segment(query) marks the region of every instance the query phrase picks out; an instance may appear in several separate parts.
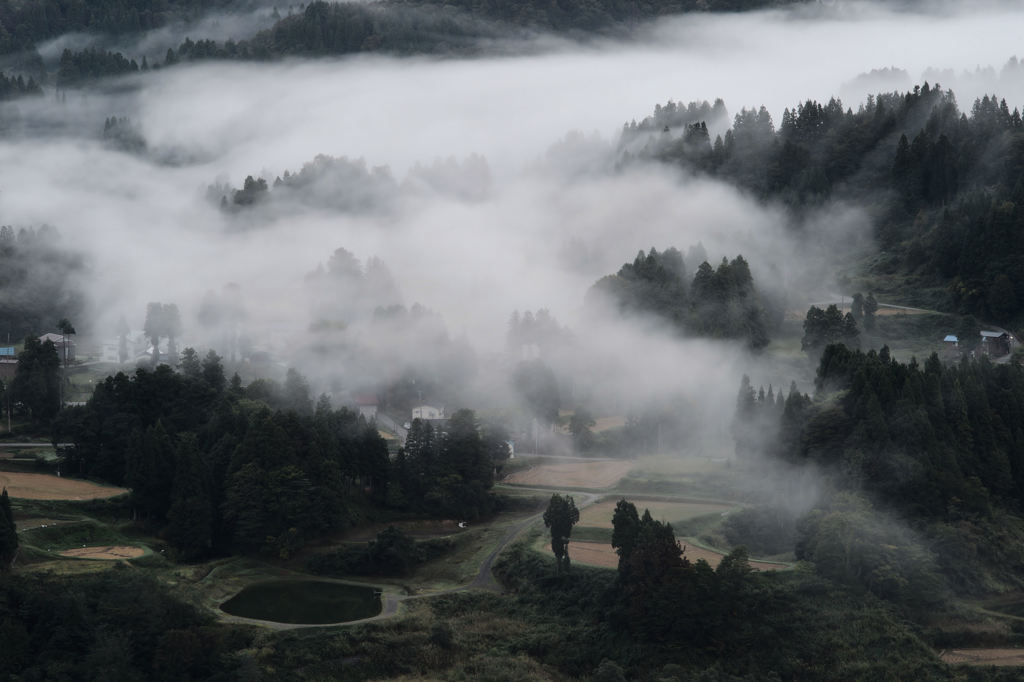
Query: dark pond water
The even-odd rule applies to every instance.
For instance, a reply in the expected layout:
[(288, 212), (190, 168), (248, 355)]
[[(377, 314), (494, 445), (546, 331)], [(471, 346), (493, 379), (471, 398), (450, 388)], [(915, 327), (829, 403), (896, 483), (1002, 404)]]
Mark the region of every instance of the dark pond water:
[(290, 624), (322, 624), (352, 621), (377, 615), (381, 609), (380, 599), (373, 588), (310, 580), (283, 580), (258, 583), (245, 588), (222, 605), (221, 609), (231, 615)]
[(993, 604), (989, 606), (991, 610), (1013, 616), (1020, 617), (1024, 617), (1024, 600)]

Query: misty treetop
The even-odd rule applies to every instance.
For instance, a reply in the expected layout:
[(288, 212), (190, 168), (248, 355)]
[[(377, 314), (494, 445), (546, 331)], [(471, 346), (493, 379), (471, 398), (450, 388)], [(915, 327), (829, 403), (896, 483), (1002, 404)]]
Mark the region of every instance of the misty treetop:
[(9, 77), (7, 75), (0, 73), (0, 101), (15, 99), (22, 96), (29, 95), (42, 95), (42, 89), (33, 77), (30, 76), (27, 80), (21, 75)]
[(85, 297), (74, 282), (87, 271), (87, 263), (83, 255), (65, 245), (56, 229), (46, 224), (38, 228), (3, 225), (0, 229), (0, 334), (0, 338), (23, 338), (27, 336), (37, 336), (51, 329), (54, 321), (61, 318), (80, 319)]
[(595, 284), (588, 293), (588, 300), (603, 299), (611, 302), (620, 312), (632, 314), (653, 314), (684, 333), (696, 336), (745, 340), (752, 349), (767, 346), (769, 326), (772, 318), (755, 287), (749, 266), (741, 255), (730, 261), (724, 258), (715, 269), (707, 261), (701, 262), (688, 284), (683, 255), (674, 247), (660, 253), (653, 248), (647, 253), (639, 252), (633, 262), (624, 264), (617, 274), (604, 277)]
[(1017, 276), (1024, 266), (1024, 185), (1019, 180), (1024, 169), (1024, 126), (1021, 114), (995, 95), (979, 97), (966, 113), (960, 111), (953, 92), (926, 83), (906, 93), (883, 93), (870, 97), (854, 111), (835, 98), (824, 104), (810, 100), (785, 110), (778, 129), (765, 109), (742, 109), (727, 132), (712, 141), (705, 124), (721, 118), (709, 110), (709, 119), (695, 122), (682, 113), (707, 111), (707, 102), (658, 108), (648, 121), (666, 121), (660, 132), (649, 132), (645, 146), (638, 152), (630, 151), (643, 126), (627, 126), (623, 133), (623, 155), (651, 157), (727, 180), (763, 199), (778, 200), (798, 212), (834, 200), (861, 203), (864, 196), (872, 197), (870, 209), (881, 245), (893, 254), (897, 270), (923, 276), (926, 283), (946, 287), (948, 309), (983, 316), (1005, 324), (1019, 319), (1024, 309), (1024, 278)]

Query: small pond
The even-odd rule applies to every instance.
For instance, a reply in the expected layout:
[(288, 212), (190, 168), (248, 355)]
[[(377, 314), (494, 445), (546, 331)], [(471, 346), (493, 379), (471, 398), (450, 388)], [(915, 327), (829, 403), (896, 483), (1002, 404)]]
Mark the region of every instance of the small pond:
[(380, 596), (374, 588), (313, 580), (280, 580), (258, 583), (245, 588), (220, 606), (228, 614), (242, 617), (291, 624), (325, 624), (352, 621), (370, 617), (381, 613)]

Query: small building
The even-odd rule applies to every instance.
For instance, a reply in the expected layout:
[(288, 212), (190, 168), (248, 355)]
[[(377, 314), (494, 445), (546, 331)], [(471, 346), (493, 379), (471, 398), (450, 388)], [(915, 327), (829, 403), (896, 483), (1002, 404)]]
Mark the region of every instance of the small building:
[[(63, 361), (71, 362), (75, 360), (75, 342), (69, 337), (54, 333), (48, 333), (38, 337), (40, 344), (50, 340), (54, 345), (57, 351), (58, 357)], [(65, 346), (67, 351), (65, 354)]]
[(995, 357), (1000, 357), (1011, 353), (1011, 338), (1007, 332), (1001, 331), (980, 331), (981, 343), (980, 349), (982, 353)]
[(16, 358), (5, 356), (0, 356), (0, 379), (6, 383), (10, 382), (14, 377), (16, 373), (18, 363)]
[(958, 347), (958, 337), (954, 335), (947, 335), (943, 340), (943, 342), (950, 346), (954, 348)]
[(446, 420), (445, 411), (443, 407), (440, 408), (428, 405), (421, 405), (412, 408), (412, 419), (418, 419), (431, 421), (442, 420)]

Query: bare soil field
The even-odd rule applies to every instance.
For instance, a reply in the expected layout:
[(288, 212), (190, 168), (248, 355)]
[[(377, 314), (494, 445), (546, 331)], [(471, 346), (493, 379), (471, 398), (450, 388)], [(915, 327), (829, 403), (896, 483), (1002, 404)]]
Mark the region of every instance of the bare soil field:
[(525, 485), (537, 485), (553, 487), (606, 488), (614, 485), (634, 467), (635, 463), (627, 461), (563, 461), (531, 467), (527, 470), (511, 474), (504, 482)]
[[(618, 567), (618, 556), (610, 544), (581, 542), (570, 542), (569, 547), (570, 559), (574, 562), (590, 565), (612, 568)], [(702, 558), (714, 569), (725, 555), (681, 542), (685, 550), (684, 556), (692, 563)], [(750, 566), (756, 570), (783, 570), (787, 567), (782, 564), (754, 561), (749, 561)], [(545, 546), (550, 551), (550, 543)]]
[[(738, 508), (734, 505), (711, 502), (678, 502), (640, 499), (642, 500), (631, 500), (642, 515), (644, 509), (648, 509), (655, 520), (675, 523), (696, 517), (714, 513), (724, 513)], [(581, 513), (580, 526), (600, 528), (612, 528), (612, 519), (617, 501), (607, 500), (587, 507)]]
[(145, 550), (141, 548), (132, 546), (92, 546), (65, 550), (58, 553), (62, 556), (89, 559), (116, 560), (136, 558), (145, 554)]
[(85, 500), (109, 498), (128, 492), (125, 488), (105, 486), (82, 480), (65, 478), (44, 474), (13, 472), (0, 472), (0, 488), (7, 488), (9, 496), (13, 498), (45, 500)]
[(69, 520), (63, 519), (46, 518), (40, 517), (35, 517), (15, 518), (18, 531), (27, 530), (70, 522)]
[(957, 649), (940, 652), (940, 659), (947, 664), (960, 664), (994, 666), (1024, 667), (1024, 649), (994, 648), (996, 649)]

